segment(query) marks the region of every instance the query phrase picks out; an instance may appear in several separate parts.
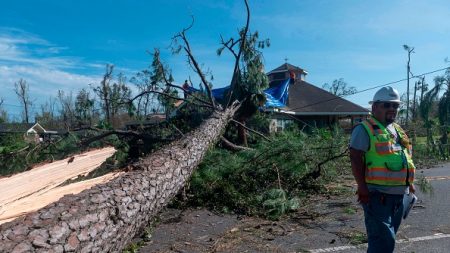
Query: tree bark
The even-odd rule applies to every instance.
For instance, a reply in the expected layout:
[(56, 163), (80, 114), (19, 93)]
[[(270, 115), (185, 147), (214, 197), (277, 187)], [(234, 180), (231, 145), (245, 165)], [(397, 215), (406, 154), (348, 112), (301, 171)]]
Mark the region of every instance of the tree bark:
[(171, 199), (182, 188), (202, 159), (209, 147), (217, 141), (236, 111), (238, 106), (232, 106), (222, 113), (215, 113), (198, 128), (177, 141), (170, 144), (132, 165), (132, 171), (103, 185), (98, 185), (77, 195), (69, 195), (44, 208), (8, 223), (0, 225), (0, 252), (19, 252), (32, 251), (55, 252), (71, 251), (78, 252), (118, 252), (131, 242), (132, 238), (146, 226), (149, 222)]
[(237, 125), (238, 131), (239, 144), (245, 147), (249, 146), (248, 145), (247, 138), (247, 133), (245, 128), (246, 120), (242, 118), (241, 117), (238, 121), (240, 124)]

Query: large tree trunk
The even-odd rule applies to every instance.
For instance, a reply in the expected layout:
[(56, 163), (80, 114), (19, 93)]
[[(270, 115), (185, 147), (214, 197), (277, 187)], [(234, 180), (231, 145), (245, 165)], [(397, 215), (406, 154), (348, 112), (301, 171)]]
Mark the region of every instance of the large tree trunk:
[(79, 194), (65, 196), (57, 202), (30, 214), (0, 226), (0, 252), (24, 252), (28, 251), (49, 252), (64, 252), (68, 251), (83, 252), (117, 252), (124, 248), (139, 231), (148, 224), (149, 220), (170, 201), (173, 196), (180, 190), (201, 161), (209, 147), (219, 139), (225, 127), (236, 111), (235, 106), (220, 114), (215, 113), (211, 118), (207, 120), (197, 129), (178, 141), (174, 142), (132, 165), (134, 170), (106, 184), (96, 186)]

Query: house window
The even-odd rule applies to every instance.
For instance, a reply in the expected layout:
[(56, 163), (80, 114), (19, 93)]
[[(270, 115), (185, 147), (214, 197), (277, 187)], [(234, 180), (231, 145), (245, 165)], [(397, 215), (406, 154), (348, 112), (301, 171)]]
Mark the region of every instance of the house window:
[(276, 131), (279, 132), (279, 131), (283, 131), (288, 125), (293, 123), (293, 121), (288, 119), (277, 119), (276, 123), (277, 123), (276, 127)]

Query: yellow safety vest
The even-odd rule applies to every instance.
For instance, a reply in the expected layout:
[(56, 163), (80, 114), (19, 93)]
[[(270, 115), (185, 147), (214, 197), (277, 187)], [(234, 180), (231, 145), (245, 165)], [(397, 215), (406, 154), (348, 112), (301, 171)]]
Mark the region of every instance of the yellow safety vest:
[(365, 154), (365, 165), (366, 163), (365, 179), (366, 183), (384, 186), (404, 186), (409, 185), (414, 182), (415, 167), (412, 158), (412, 147), (408, 137), (403, 130), (398, 124), (393, 123), (400, 139), (400, 145), (396, 144), (394, 137), (383, 125), (371, 116), (370, 118), (362, 122), (362, 124), (368, 133), (370, 142), (370, 148)]

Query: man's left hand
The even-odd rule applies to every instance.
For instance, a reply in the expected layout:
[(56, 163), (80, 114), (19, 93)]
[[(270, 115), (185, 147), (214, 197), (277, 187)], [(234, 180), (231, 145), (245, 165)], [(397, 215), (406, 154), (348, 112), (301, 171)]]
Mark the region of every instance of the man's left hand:
[(414, 184), (410, 184), (409, 187), (409, 192), (411, 193), (415, 193), (416, 190)]

